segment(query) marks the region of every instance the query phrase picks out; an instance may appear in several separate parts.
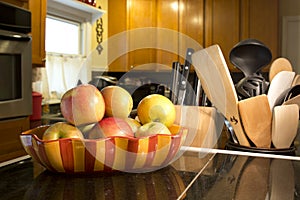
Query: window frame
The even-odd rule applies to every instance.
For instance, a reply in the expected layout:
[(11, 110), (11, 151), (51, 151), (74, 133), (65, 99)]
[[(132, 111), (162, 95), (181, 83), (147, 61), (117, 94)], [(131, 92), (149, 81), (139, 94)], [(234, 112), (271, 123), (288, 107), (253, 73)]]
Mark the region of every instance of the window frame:
[(47, 8), (47, 16), (51, 16), (64, 20), (76, 22), (81, 24), (81, 30), (80, 28), (81, 34), (80, 32), (81, 37), (80, 46), (80, 51), (82, 56), (87, 56), (88, 52), (92, 51), (91, 50), (92, 42), (89, 37), (92, 33), (92, 25), (90, 22), (91, 18), (91, 14), (66, 5), (61, 4), (53, 1), (48, 1)]

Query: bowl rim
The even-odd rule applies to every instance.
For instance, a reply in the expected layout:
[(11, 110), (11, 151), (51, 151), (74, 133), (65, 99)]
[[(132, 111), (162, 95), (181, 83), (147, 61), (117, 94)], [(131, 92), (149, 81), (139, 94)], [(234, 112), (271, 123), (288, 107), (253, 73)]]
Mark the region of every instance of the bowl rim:
[(83, 138), (85, 139), (77, 138), (61, 138), (53, 140), (44, 140), (38, 137), (34, 132), (45, 129), (44, 130), (44, 131), (48, 129), (51, 125), (40, 125), (40, 126), (24, 131), (20, 134), (20, 137), (30, 136), (32, 137), (36, 140), (42, 143), (48, 143), (60, 141), (69, 141), (67, 140), (74, 141), (80, 141), (84, 142), (99, 141), (104, 141), (113, 140), (116, 138), (124, 139), (132, 141), (137, 141), (141, 139), (144, 139), (149, 138), (149, 139), (157, 137), (170, 137), (171, 139), (180, 138), (188, 133), (188, 128), (184, 127), (182, 127), (180, 128), (178, 133), (169, 135), (170, 134), (156, 134), (148, 136), (139, 137), (121, 136), (110, 136), (105, 138), (91, 139)]

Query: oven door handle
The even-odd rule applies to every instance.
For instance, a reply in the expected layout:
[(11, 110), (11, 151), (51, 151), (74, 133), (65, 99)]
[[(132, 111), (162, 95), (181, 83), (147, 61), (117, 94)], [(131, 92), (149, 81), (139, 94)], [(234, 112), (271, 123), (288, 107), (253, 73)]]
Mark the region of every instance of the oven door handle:
[(12, 32), (8, 31), (0, 30), (0, 40), (9, 40), (24, 41), (29, 41), (31, 40), (31, 36), (27, 34)]

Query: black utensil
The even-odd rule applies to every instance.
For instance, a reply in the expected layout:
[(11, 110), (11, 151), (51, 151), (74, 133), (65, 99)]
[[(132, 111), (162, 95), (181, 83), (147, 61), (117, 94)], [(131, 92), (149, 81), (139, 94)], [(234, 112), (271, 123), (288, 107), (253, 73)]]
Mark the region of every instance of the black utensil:
[(294, 97), (300, 94), (300, 85), (296, 85), (294, 86), (290, 88), (289, 88), (283, 92), (282, 93), (277, 99), (274, 105), (275, 106), (281, 105), (285, 102)]
[(268, 87), (269, 83), (266, 81), (265, 80), (263, 76), (259, 75), (250, 75), (241, 79), (235, 86), (239, 99), (240, 100), (252, 97), (263, 94), (266, 94)]
[(246, 39), (236, 44), (230, 52), (230, 53), (229, 57), (232, 64), (234, 65), (243, 72), (245, 76), (249, 76), (254, 74), (258, 72), (265, 66), (271, 62), (272, 56), (270, 49), (265, 45), (261, 42), (255, 39)]

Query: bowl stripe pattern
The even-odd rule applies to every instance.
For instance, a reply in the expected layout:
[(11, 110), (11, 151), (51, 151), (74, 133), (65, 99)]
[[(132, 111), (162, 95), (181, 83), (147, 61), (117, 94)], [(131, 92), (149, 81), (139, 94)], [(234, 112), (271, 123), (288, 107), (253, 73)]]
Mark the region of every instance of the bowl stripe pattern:
[(49, 126), (42, 126), (22, 133), (20, 137), (23, 145), (26, 151), (30, 156), (49, 170), (54, 172), (75, 173), (80, 172), (87, 173), (101, 171), (115, 171), (138, 172), (146, 172), (161, 168), (168, 165), (174, 158), (177, 154), (187, 135), (187, 130), (183, 128), (177, 135), (159, 135), (159, 134), (147, 137), (139, 138), (117, 137), (118, 136), (94, 140), (88, 139), (81, 140), (79, 139), (67, 138), (55, 140), (43, 141), (37, 136), (42, 134)]

